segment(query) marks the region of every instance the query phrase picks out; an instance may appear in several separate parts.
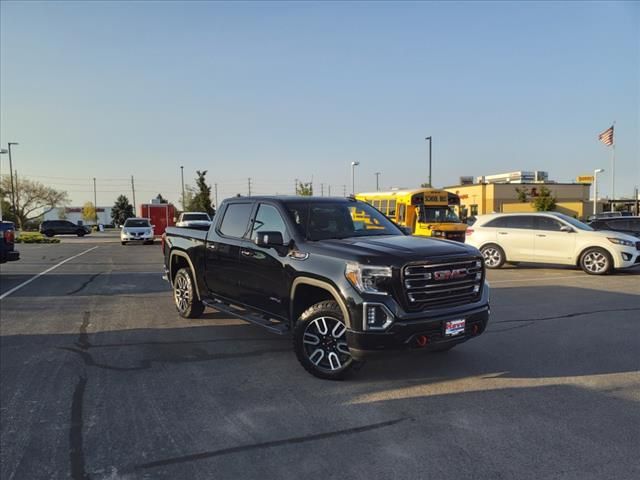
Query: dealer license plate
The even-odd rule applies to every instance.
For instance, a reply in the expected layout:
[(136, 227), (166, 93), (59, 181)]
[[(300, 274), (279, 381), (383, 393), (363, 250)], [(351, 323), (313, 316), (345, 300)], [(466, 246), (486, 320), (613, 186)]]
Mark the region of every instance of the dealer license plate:
[(455, 336), (464, 333), (465, 329), (465, 319), (461, 319), (457, 320), (447, 321), (445, 324), (445, 336)]

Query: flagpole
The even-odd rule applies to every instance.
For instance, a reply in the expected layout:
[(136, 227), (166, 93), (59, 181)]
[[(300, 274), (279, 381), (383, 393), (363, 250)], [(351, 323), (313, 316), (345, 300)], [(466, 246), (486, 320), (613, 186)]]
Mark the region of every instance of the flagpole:
[(615, 187), (615, 120), (612, 125), (612, 151), (611, 162), (612, 166), (611, 171), (611, 207), (609, 211), (614, 212)]

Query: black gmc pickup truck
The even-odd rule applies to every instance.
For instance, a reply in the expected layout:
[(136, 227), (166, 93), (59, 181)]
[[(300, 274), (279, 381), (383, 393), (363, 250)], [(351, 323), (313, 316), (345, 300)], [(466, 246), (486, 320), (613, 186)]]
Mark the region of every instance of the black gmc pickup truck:
[(489, 318), (489, 288), (485, 281), (484, 263), (477, 249), (458, 242), (409, 236), (372, 206), (354, 199), (306, 197), (241, 197), (224, 200), (208, 231), (175, 227), (167, 229), (162, 242), (167, 278), (172, 285), (175, 304), (180, 315), (186, 318), (199, 317), (207, 306), (259, 325), (277, 334), (292, 332), (294, 352), (305, 369), (319, 378), (340, 379), (366, 356), (393, 349), (414, 348), (443, 352), (484, 332)]

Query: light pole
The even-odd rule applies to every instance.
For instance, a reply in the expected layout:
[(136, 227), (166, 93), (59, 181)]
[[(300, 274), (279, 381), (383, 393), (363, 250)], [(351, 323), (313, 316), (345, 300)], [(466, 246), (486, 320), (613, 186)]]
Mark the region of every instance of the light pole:
[(182, 195), (182, 210), (184, 211), (186, 210), (185, 203), (185, 197), (184, 178), (184, 168), (185, 167), (181, 166), (181, 175)]
[(593, 215), (595, 216), (597, 213), (597, 191), (598, 193), (597, 184), (597, 177), (598, 173), (603, 173), (605, 169), (595, 169), (594, 172), (594, 188), (593, 209)]
[(15, 193), (15, 189), (13, 175), (12, 159), (11, 154), (11, 149), (12, 145), (20, 145), (16, 142), (9, 142), (8, 145), (9, 164), (10, 170), (11, 195), (12, 209), (14, 215), (16, 215)]
[(352, 195), (355, 195), (355, 166), (357, 166), (361, 163), (357, 161), (353, 161), (352, 163), (351, 161), (351, 169), (352, 191)]
[[(0, 221), (2, 221), (2, 203), (0, 200)], [(8, 150), (4, 149), (0, 149), (0, 155), (3, 154), (7, 154), (8, 152)], [(0, 173), (1, 173), (1, 169), (0, 168)], [(1, 198), (0, 198), (1, 201), (3, 199)], [(0, 174), (0, 179), (1, 177), (1, 175)]]
[(376, 191), (379, 191), (379, 177), (381, 173), (382, 172), (377, 172), (375, 173), (376, 179)]
[(424, 139), (429, 141), (429, 172), (428, 179), (429, 187), (432, 188), (432, 138), (433, 137), (429, 136)]

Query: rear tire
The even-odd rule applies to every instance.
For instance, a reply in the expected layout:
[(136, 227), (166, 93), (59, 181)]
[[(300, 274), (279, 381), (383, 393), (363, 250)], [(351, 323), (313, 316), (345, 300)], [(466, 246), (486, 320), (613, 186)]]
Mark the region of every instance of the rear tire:
[(592, 275), (606, 275), (612, 270), (613, 264), (612, 258), (606, 250), (596, 247), (587, 249), (581, 256), (579, 264), (582, 270), (586, 273)]
[(197, 318), (201, 316), (204, 311), (204, 304), (198, 298), (191, 272), (189, 268), (181, 268), (177, 273), (173, 282), (174, 302), (180, 316), (184, 318)]
[(308, 308), (297, 321), (293, 331), (293, 347), (299, 362), (311, 374), (319, 378), (331, 380), (341, 380), (360, 363), (351, 358), (346, 341), (346, 328), (345, 321), (339, 306), (336, 301), (322, 301)]
[(54, 232), (50, 230), (48, 230), (44, 232), (44, 235), (49, 238), (53, 237), (54, 236)]
[(125, 241), (121, 241), (122, 246), (123, 245), (126, 245), (128, 243)]
[(505, 254), (503, 249), (497, 245), (493, 244), (484, 245), (480, 250), (483, 256), (485, 265), (487, 268), (496, 269), (502, 267), (506, 260)]

